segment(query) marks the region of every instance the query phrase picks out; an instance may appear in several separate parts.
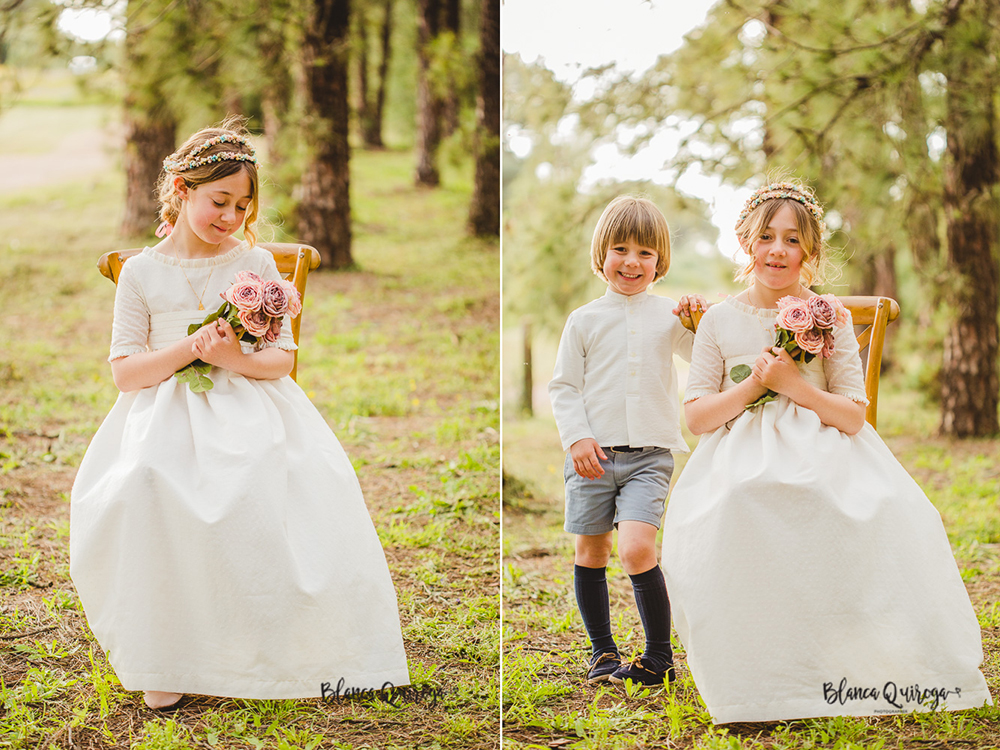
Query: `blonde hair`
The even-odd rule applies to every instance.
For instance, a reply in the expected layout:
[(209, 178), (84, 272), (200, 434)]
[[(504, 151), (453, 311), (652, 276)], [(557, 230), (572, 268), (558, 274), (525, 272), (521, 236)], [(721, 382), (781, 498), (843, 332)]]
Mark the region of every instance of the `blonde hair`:
[(657, 250), (658, 255), (654, 282), (666, 275), (670, 265), (670, 236), (668, 223), (661, 211), (649, 199), (633, 196), (618, 196), (606, 207), (599, 219), (593, 235), (591, 249), (591, 262), (593, 271), (607, 282), (603, 267), (609, 248), (617, 243), (632, 241), (642, 246)]
[[(258, 238), (256, 227), (259, 210), (259, 177), (253, 147), (249, 142), (249, 133), (245, 127), (245, 118), (230, 116), (218, 126), (202, 129), (187, 139), (182, 146), (164, 160), (164, 169), (156, 186), (160, 205), (159, 219), (172, 225), (176, 224), (182, 203), (182, 195), (174, 184), (175, 177), (181, 177), (189, 190), (244, 171), (249, 177), (251, 198), (243, 223), (244, 236), (249, 246), (254, 246)], [(200, 163), (210, 156), (227, 153), (238, 156)], [(222, 136), (228, 136), (225, 140), (201, 149), (202, 144)], [(188, 158), (193, 152), (200, 157), (194, 166), (184, 168), (193, 161)]]
[(803, 255), (800, 271), (800, 283), (808, 287), (825, 282), (828, 264), (825, 242), (823, 235), (825, 226), (822, 220), (822, 211), (811, 189), (797, 183), (781, 183), (782, 191), (775, 191), (775, 186), (771, 185), (760, 189), (749, 198), (736, 226), (737, 237), (743, 250), (749, 257), (748, 263), (736, 273), (735, 280), (748, 283), (752, 280), (755, 263), (754, 253), (756, 245), (775, 215), (786, 205), (794, 212), (799, 242)]

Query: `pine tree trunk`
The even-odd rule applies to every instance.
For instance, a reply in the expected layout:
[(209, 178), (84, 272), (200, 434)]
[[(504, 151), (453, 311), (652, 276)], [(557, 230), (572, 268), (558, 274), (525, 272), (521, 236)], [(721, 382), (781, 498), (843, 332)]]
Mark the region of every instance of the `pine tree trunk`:
[[(273, 170), (283, 164), (285, 156), (281, 149), (280, 135), (283, 128), (286, 114), (290, 109), (292, 87), (291, 76), (287, 62), (284, 39), (280, 28), (265, 27), (258, 35), (258, 46), (263, 63), (262, 67), (267, 73), (267, 81), (261, 94), (261, 108), (269, 168)], [(274, 12), (274, 8), (267, 8), (269, 12)]]
[(964, 17), (950, 30), (952, 44), (944, 47), (955, 51), (946, 64), (948, 87), (946, 102), (947, 159), (945, 171), (945, 206), (949, 265), (954, 277), (953, 293), (949, 295), (954, 319), (945, 339), (942, 374), (942, 433), (957, 437), (989, 436), (1000, 432), (997, 415), (1000, 382), (997, 369), (998, 345), (997, 313), (1000, 308), (1000, 269), (997, 258), (997, 227), (998, 205), (995, 197), (1000, 175), (994, 102), (998, 80), (996, 66), (988, 47), (989, 24), (984, 23), (983, 3), (966, 2)]
[(126, 198), (124, 215), (120, 230), (121, 235), (125, 237), (149, 236), (157, 226), (159, 205), (156, 195), (155, 186), (160, 174), (163, 160), (175, 150), (176, 125), (165, 112), (155, 119), (139, 113), (127, 112), (125, 118), (125, 133), (124, 166), (126, 177)]
[(470, 207), (469, 224), (471, 233), (481, 236), (499, 236), (500, 230), (500, 33), (499, 0), (482, 0), (480, 43), (480, 58), (479, 93), (477, 99), (477, 128), (476, 165), (474, 191)]
[(526, 319), (522, 323), (522, 333), (523, 355), (521, 412), (527, 416), (533, 416), (533, 381), (532, 328), (530, 320)]
[[(372, 116), (370, 101), (368, 68), (370, 52), (368, 36), (368, 26), (367, 9), (365, 5), (361, 4), (355, 10), (357, 27), (356, 38), (356, 52), (358, 72), (357, 113), (361, 131), (363, 135), (370, 129), (370, 120)], [(365, 146), (369, 145), (365, 139)]]
[[(452, 81), (442, 103), (442, 136), (446, 139), (458, 130), (459, 124), (460, 104), (458, 86)], [(444, 29), (454, 35), (455, 50), (461, 50), (460, 34), (461, 30), (461, 0), (444, 0), (445, 4)]]
[(373, 95), (369, 72), (369, 62), (371, 55), (371, 48), (369, 44), (367, 19), (363, 19), (360, 25), (358, 55), (359, 61), (359, 99), (358, 115), (363, 143), (367, 149), (383, 149), (382, 127), (388, 69), (391, 50), (392, 15), (392, 0), (386, 0), (383, 4), (383, 15), (379, 30), (380, 57), (377, 72), (377, 84)]
[[(125, 237), (149, 236), (158, 224), (158, 203), (155, 187), (161, 172), (163, 159), (171, 154), (176, 146), (176, 122), (164, 103), (166, 99), (159, 87), (159, 79), (149, 62), (144, 50), (144, 36), (148, 27), (147, 19), (130, 7), (130, 20), (125, 39), (124, 83), (125, 87), (124, 106), (125, 139), (123, 160), (126, 177), (125, 210), (119, 233)], [(146, 10), (155, 14), (156, 9)]]
[(440, 34), (441, 0), (419, 0), (418, 23), (418, 64), (417, 117), (418, 123), (416, 185), (434, 187), (440, 184), (440, 178), (437, 161), (441, 135), (442, 102), (434, 92), (430, 78), (431, 58), (431, 44)]
[(349, 157), (348, 126), (349, 118), (348, 77), (349, 0), (314, 0), (303, 41), (306, 98), (305, 109), (313, 118), (304, 129), (312, 157), (302, 177), (298, 229), (301, 240), (318, 248), (326, 269), (340, 269), (352, 266), (349, 182)]
[(384, 148), (384, 143), (382, 135), (384, 110), (386, 95), (388, 73), (391, 53), (392, 16), (393, 0), (385, 0), (383, 22), (381, 32), (381, 54), (378, 72), (378, 86), (373, 114), (371, 132), (365, 134), (365, 143), (373, 148)]

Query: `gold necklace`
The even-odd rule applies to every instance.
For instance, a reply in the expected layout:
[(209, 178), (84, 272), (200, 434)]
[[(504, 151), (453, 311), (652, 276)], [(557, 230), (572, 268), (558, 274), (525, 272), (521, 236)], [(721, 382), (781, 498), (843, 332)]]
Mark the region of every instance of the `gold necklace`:
[(205, 310), (203, 303), (203, 298), (207, 290), (208, 285), (214, 272), (214, 267), (210, 268), (210, 272), (206, 281), (206, 283), (201, 295), (198, 295), (195, 289), (191, 283), (182, 264), (176, 247), (174, 247), (175, 258), (178, 260), (178, 264), (186, 281), (192, 292), (198, 298), (198, 310), (201, 311)]

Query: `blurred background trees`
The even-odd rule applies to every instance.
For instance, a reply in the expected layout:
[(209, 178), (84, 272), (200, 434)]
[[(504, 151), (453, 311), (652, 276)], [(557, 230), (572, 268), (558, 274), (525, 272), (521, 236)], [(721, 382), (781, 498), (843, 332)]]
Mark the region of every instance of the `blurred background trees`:
[[(900, 300), (913, 332), (897, 339), (913, 347), (922, 387), (940, 404), (942, 433), (962, 437), (998, 434), (998, 313), (1000, 309), (1000, 251), (997, 231), (1000, 176), (996, 123), (1000, 6), (990, 0), (844, 0), (725, 0), (715, 4), (703, 25), (688, 34), (682, 47), (639, 75), (624, 75), (610, 67), (588, 72), (594, 96), (572, 101), (567, 92), (541, 93), (557, 84), (543, 72), (506, 60), (505, 105), (507, 143), (527, 132), (533, 144), (530, 159), (544, 162), (545, 183), (528, 187), (534, 176), (510, 171), (514, 194), (533, 195), (525, 203), (548, 199), (554, 179), (574, 202), (598, 198), (594, 189), (579, 190), (580, 175), (593, 158), (594, 144), (616, 144), (623, 153), (639, 152), (669, 127), (682, 133), (676, 153), (661, 167), (668, 187), (693, 176), (714, 177), (724, 184), (757, 186), (769, 175), (792, 175), (810, 182), (829, 209), (828, 224), (844, 270), (837, 290), (842, 293), (891, 295)], [(505, 239), (505, 264), (515, 263), (508, 250), (524, 241), (539, 260), (567, 236), (557, 222), (539, 238), (526, 231), (516, 242)], [(556, 320), (587, 295), (568, 292), (574, 283), (568, 269), (552, 289), (553, 316)], [(508, 108), (523, 93), (556, 110), (542, 117)], [(537, 151), (570, 149), (576, 138), (578, 153), (568, 159), (576, 173)], [(506, 221), (515, 227), (528, 221), (505, 203)], [(545, 131), (553, 117), (565, 127)], [(895, 355), (904, 360), (909, 355), (897, 346)], [(682, 216), (666, 211), (672, 224)]]
[[(126, 4), (101, 0), (11, 0), (0, 7), (0, 114), (18, 95), (17, 71), (84, 61), (79, 81), (103, 81), (109, 95), (121, 103), (127, 188), (122, 234), (134, 238), (149, 235), (156, 224), (154, 185), (163, 158), (189, 133), (232, 114), (247, 116), (250, 130), (258, 135), (278, 224), (285, 233), (317, 246), (327, 268), (351, 267), (349, 155), (352, 148), (414, 149), (414, 168), (437, 176), (424, 184), (439, 185), (442, 158), (472, 173), (476, 159), (491, 142), (499, 154), (499, 117), (476, 120), (477, 97), (499, 110), (499, 80), (494, 74), (479, 75), (490, 62), (480, 54), (482, 0), (270, 0), (249, 4), (226, 0), (130, 0)], [(81, 42), (64, 13), (99, 13), (111, 19), (111, 33), (97, 41)], [(429, 125), (420, 105), (422, 91), (432, 92), (436, 116)], [(418, 35), (428, 16), (433, 5), (434, 35)], [(499, 24), (491, 28), (499, 49)], [(428, 141), (424, 131), (432, 126), (434, 137)], [(482, 96), (480, 85), (496, 88)]]

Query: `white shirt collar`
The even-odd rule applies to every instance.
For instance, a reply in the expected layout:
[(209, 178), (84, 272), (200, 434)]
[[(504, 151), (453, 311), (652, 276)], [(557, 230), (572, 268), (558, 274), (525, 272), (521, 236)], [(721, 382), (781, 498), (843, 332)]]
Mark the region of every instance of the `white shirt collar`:
[(649, 296), (648, 288), (637, 294), (633, 295), (624, 295), (615, 291), (609, 286), (604, 296), (610, 300), (614, 301), (616, 300), (624, 304), (630, 300), (641, 301), (645, 299)]

